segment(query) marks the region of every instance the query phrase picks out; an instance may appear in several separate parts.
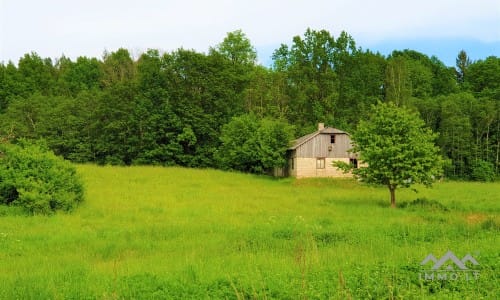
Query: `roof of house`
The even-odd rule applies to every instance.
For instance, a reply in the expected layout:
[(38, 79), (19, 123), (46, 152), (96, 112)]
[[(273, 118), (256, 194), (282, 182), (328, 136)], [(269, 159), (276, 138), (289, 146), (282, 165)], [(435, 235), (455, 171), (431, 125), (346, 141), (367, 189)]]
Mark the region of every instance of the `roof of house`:
[(292, 145), (287, 149), (292, 150), (293, 150), (297, 148), (308, 141), (321, 134), (348, 134), (347, 132), (340, 130), (336, 128), (328, 127), (327, 127), (323, 129), (301, 137), (293, 141)]

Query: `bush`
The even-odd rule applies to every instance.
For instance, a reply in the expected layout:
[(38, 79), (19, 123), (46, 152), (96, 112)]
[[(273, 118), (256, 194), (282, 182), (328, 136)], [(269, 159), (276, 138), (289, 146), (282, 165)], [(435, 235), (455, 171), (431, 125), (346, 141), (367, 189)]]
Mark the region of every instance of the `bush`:
[(48, 214), (58, 210), (69, 211), (82, 201), (84, 192), (82, 183), (76, 172), (75, 167), (70, 163), (57, 156), (41, 143), (31, 144), (25, 141), (21, 141), (18, 145), (0, 143), (0, 204), (19, 206), (23, 207), (26, 211), (32, 214)]
[(287, 162), (285, 157), (290, 141), (293, 137), (293, 127), (283, 121), (267, 119), (261, 119), (251, 113), (237, 117), (233, 117), (229, 123), (223, 126), (220, 139), (222, 143), (216, 156), (220, 166), (224, 169), (229, 169), (254, 173), (265, 173), (273, 170), (273, 168), (281, 168), (285, 166)]
[(472, 168), (472, 179), (478, 181), (494, 181), (495, 179), (495, 173), (493, 164), (489, 162), (480, 160)]

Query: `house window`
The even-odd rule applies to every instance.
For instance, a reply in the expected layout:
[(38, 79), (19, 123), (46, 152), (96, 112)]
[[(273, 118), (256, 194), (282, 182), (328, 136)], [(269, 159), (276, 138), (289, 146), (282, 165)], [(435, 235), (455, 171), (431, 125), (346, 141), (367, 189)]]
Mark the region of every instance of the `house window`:
[(353, 158), (350, 159), (350, 163), (354, 168), (358, 168), (358, 163), (357, 159)]
[(332, 134), (330, 137), (331, 144), (334, 144), (335, 142), (335, 135)]
[(325, 158), (317, 158), (316, 164), (316, 168), (319, 169), (324, 169), (325, 167)]
[(294, 161), (293, 157), (290, 161), (291, 168), (293, 171), (294, 167)]

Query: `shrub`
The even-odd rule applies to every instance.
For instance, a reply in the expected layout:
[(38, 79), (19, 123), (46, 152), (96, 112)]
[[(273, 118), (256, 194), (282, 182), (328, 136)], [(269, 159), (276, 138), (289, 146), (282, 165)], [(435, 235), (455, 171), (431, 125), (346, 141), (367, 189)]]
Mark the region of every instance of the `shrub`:
[(252, 114), (248, 114), (237, 117), (234, 117), (229, 123), (223, 126), (220, 138), (222, 144), (216, 155), (219, 164), (222, 168), (254, 173), (265, 173), (273, 170), (273, 168), (281, 168), (285, 166), (287, 162), (285, 156), (290, 141), (293, 137), (293, 127), (283, 121), (267, 119), (261, 119)]
[(472, 179), (478, 181), (494, 181), (495, 179), (495, 173), (493, 164), (489, 162), (480, 160), (472, 168)]
[(0, 143), (0, 204), (19, 206), (23, 207), (26, 211), (32, 214), (48, 214), (58, 210), (69, 211), (83, 200), (83, 186), (74, 166), (70, 163), (58, 157), (42, 143), (29, 143), (21, 140), (18, 145)]

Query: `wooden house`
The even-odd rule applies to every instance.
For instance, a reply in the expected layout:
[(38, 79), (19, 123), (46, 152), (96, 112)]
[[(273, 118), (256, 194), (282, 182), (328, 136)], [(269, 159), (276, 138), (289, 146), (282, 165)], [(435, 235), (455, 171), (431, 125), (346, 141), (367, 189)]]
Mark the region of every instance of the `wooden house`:
[(330, 127), (325, 127), (323, 123), (319, 123), (317, 131), (297, 139), (288, 150), (288, 158), (287, 175), (299, 178), (310, 177), (349, 177), (353, 175), (345, 174), (331, 164), (335, 161), (341, 161), (353, 164), (356, 168), (358, 164), (358, 155), (347, 151), (352, 148), (350, 137), (348, 133), (338, 129)]

